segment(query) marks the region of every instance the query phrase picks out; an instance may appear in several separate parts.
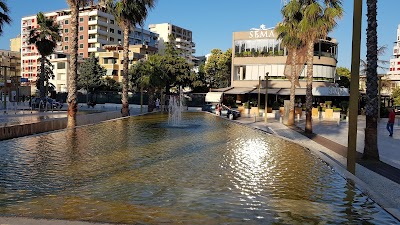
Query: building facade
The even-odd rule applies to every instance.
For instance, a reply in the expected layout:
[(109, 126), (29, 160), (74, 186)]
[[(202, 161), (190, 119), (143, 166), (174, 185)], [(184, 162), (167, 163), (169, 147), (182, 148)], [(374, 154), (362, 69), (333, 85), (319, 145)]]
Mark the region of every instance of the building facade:
[[(78, 38), (78, 55), (83, 58), (87, 58), (91, 55), (102, 51), (106, 51), (102, 46), (111, 45), (123, 44), (123, 32), (112, 15), (106, 12), (105, 6), (97, 5), (91, 5), (80, 9), (79, 17)], [(21, 76), (27, 78), (31, 81), (35, 81), (38, 76), (38, 68), (41, 64), (37, 60), (40, 56), (35, 46), (26, 44), (30, 29), (38, 27), (36, 15), (21, 18), (21, 43), (22, 67)], [(70, 21), (70, 9), (46, 13), (43, 15), (53, 18), (60, 26), (60, 33), (62, 40), (57, 45), (56, 52), (66, 54), (70, 53), (71, 26)], [(150, 46), (156, 47), (158, 36), (154, 33), (137, 27), (130, 35), (129, 40), (131, 44), (145, 43)]]
[(16, 52), (21, 52), (21, 36), (20, 34), (15, 38), (10, 39), (10, 50)]
[(397, 36), (394, 47), (393, 45), (393, 49), (392, 57), (390, 60), (390, 65), (389, 70), (387, 73), (387, 77), (385, 78), (391, 81), (390, 84), (392, 89), (398, 87), (400, 87), (400, 25), (398, 25), (397, 32)]
[[(123, 72), (123, 47), (120, 45), (106, 45), (104, 47), (105, 51), (101, 51), (96, 53), (96, 57), (98, 57), (100, 65), (104, 67), (107, 71), (106, 72), (106, 76), (112, 77), (115, 81), (122, 82)], [(149, 55), (157, 54), (158, 49), (154, 47), (146, 45), (138, 44), (136, 45), (130, 45), (129, 54), (129, 68), (133, 64), (137, 63), (138, 60), (145, 58)]]
[[(70, 66), (70, 56), (69, 54), (61, 53), (55, 53), (49, 56), (50, 61), (53, 66), (54, 79), (49, 80), (49, 82), (53, 84), (55, 87), (56, 92), (67, 92), (68, 90), (68, 78)], [(84, 62), (83, 58), (78, 56), (78, 66)], [(35, 87), (35, 85), (31, 86)]]
[[(237, 32), (233, 32), (232, 51), (231, 86), (229, 87), (213, 91), (221, 92), (225, 95), (234, 95), (237, 103), (247, 101), (252, 98), (260, 92), (264, 96), (266, 91), (270, 94), (269, 101), (276, 102), (279, 98), (288, 99), (291, 85), (285, 74), (286, 64), (289, 63), (288, 58), (288, 52), (278, 39), (273, 27), (266, 29), (262, 24), (259, 29), (255, 28), (248, 31)], [(343, 97), (348, 98), (348, 89), (339, 87), (334, 84), (336, 71), (338, 44), (335, 39), (329, 38), (325, 40), (320, 40), (314, 47), (313, 84), (313, 95), (316, 102), (323, 102), (332, 97)], [(296, 100), (304, 102), (306, 91), (306, 77), (307, 67), (304, 56), (301, 71), (296, 89)]]
[(21, 55), (19, 51), (0, 50), (0, 98), (3, 103), (5, 98), (8, 101), (18, 101), (22, 95), (26, 96), (30, 95), (29, 88), (25, 88), (26, 84), (27, 84), (27, 80), (21, 79), (20, 75), (21, 71)]
[(149, 30), (159, 35), (158, 40), (158, 46), (160, 54), (164, 54), (167, 41), (169, 43), (169, 35), (173, 35), (176, 47), (180, 52), (181, 56), (185, 58), (188, 62), (192, 63), (193, 55), (195, 52), (195, 43), (193, 42), (192, 31), (185, 29), (169, 23), (163, 23), (159, 24), (149, 24)]

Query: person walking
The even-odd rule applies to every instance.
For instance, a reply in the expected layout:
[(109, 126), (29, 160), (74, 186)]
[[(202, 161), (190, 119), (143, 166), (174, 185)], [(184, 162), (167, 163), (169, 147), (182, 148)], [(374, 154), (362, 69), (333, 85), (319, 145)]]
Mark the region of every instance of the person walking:
[(158, 111), (160, 110), (160, 101), (158, 97), (155, 102), (157, 112)]
[(387, 122), (387, 127), (386, 127), (389, 132), (389, 136), (392, 137), (393, 135), (393, 128), (395, 120), (395, 114), (394, 109), (393, 107), (390, 111), (389, 115), (388, 124)]

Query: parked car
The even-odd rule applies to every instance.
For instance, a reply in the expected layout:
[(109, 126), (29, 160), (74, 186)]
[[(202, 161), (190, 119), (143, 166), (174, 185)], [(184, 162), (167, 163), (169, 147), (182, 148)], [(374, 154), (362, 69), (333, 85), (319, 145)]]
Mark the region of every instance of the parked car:
[(394, 106), (394, 110), (396, 115), (400, 115), (400, 105), (398, 106)]
[(203, 111), (205, 111), (213, 113), (215, 112), (216, 106), (212, 104), (205, 104), (207, 105), (203, 105), (202, 110)]
[(232, 109), (229, 108), (227, 112), (227, 119), (228, 117), (231, 121), (232, 120), (236, 119), (241, 116), (240, 112), (236, 110)]

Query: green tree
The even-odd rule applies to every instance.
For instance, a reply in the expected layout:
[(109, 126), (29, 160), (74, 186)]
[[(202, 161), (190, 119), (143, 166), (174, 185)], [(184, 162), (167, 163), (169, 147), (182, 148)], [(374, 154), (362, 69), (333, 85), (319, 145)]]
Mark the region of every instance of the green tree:
[(392, 97), (394, 101), (394, 105), (400, 105), (400, 87), (397, 87), (393, 89), (392, 92), (391, 97)]
[(203, 63), (199, 65), (198, 71), (195, 75), (195, 78), (193, 82), (193, 92), (197, 92), (202, 93), (208, 92), (209, 90), (207, 87), (206, 75), (204, 67), (205, 67), (205, 64)]
[[(49, 59), (46, 58), (45, 60), (45, 64), (44, 69), (45, 69), (44, 73), (44, 77), (38, 77), (40, 78), (36, 80), (36, 87), (39, 91), (41, 83), (42, 84), (44, 84), (45, 90), (45, 97), (49, 96), (49, 92), (55, 90), (55, 86), (48, 80), (56, 78), (53, 71), (54, 67), (51, 63)], [(38, 71), (38, 73), (42, 74), (41, 73), (42, 67), (40, 67)], [(43, 81), (40, 80), (43, 79)], [(47, 107), (46, 108), (47, 110)]]
[(344, 87), (349, 88), (350, 86), (351, 71), (348, 68), (344, 67), (337, 67), (336, 72), (338, 78), (339, 76), (339, 79), (335, 81), (338, 85)]
[(112, 13), (118, 22), (119, 26), (123, 29), (124, 34), (123, 49), (123, 68), (122, 91), (122, 107), (121, 111), (123, 116), (128, 116), (129, 112), (128, 94), (129, 82), (128, 73), (129, 75), (129, 34), (132, 28), (134, 28), (137, 24), (142, 25), (148, 14), (149, 9), (154, 8), (156, 0), (101, 0), (106, 3), (108, 11)]
[[(343, 14), (343, 10), (341, 0), (300, 0), (302, 7), (302, 18), (299, 25), (301, 31), (298, 37), (304, 42), (307, 49), (307, 59), (306, 98), (306, 119), (305, 132), (312, 133), (312, 120), (311, 116), (312, 108), (312, 93), (313, 71), (314, 48), (314, 44), (321, 39), (325, 39), (327, 35), (336, 25), (337, 19), (341, 18)], [(291, 1), (290, 4), (296, 1)]]
[(365, 140), (363, 158), (377, 160), (379, 160), (379, 153), (377, 139), (378, 109), (379, 102), (377, 97), (378, 95), (378, 78), (377, 74), (378, 62), (377, 20), (377, 0), (367, 0), (367, 67), (366, 74), (367, 78), (366, 85), (366, 112), (365, 110), (366, 117)]
[(5, 0), (0, 0), (0, 36), (3, 32), (3, 26), (5, 23), (9, 24), (11, 23), (11, 19), (8, 14), (9, 13), (9, 9), (5, 2)]
[(61, 40), (61, 36), (59, 34), (59, 25), (51, 18), (46, 18), (42, 12), (39, 12), (37, 15), (38, 27), (31, 29), (27, 40), (28, 44), (34, 44), (37, 48), (40, 55), (41, 67), (39, 81), (40, 98), (43, 99), (45, 98), (45, 88), (44, 84), (45, 78), (45, 70), (46, 58), (48, 56), (54, 52), (57, 42)]
[(289, 115), (288, 120), (288, 125), (294, 125), (295, 99), (295, 85), (299, 75), (300, 75), (300, 71), (297, 70), (298, 58), (297, 54), (300, 49), (304, 47), (304, 44), (298, 36), (300, 29), (299, 24), (302, 18), (301, 7), (300, 2), (296, 1), (292, 1), (288, 4), (282, 9), (283, 21), (276, 26), (275, 31), (277, 32), (278, 38), (282, 41), (282, 45), (286, 47), (289, 52), (290, 61), (291, 63), (290, 69), (291, 74), (289, 78), (291, 84), (290, 93)]
[(112, 77), (106, 76), (106, 77), (101, 79), (101, 85), (99, 89), (105, 91), (118, 91), (122, 88), (121, 87), (120, 83), (113, 79)]
[(106, 69), (99, 64), (99, 60), (93, 55), (91, 55), (91, 57), (85, 60), (85, 62), (80, 66), (78, 75), (77, 80), (77, 88), (79, 89), (83, 89), (87, 91), (86, 100), (87, 104), (89, 101), (89, 93), (93, 95), (96, 91), (96, 90), (100, 88), (101, 84), (101, 79), (106, 73)]
[(231, 72), (232, 51), (229, 48), (225, 53), (218, 49), (212, 49), (211, 54), (205, 64), (204, 69), (205, 70), (207, 86), (210, 88), (221, 88), (230, 86)]

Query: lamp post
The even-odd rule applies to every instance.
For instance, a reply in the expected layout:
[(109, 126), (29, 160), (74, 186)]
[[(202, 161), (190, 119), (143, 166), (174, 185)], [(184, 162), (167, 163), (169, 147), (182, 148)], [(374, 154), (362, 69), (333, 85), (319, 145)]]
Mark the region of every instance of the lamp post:
[(258, 117), (260, 113), (259, 114), (260, 110), (260, 105), (261, 107), (260, 100), (260, 95), (261, 81), (261, 76), (259, 76), (258, 87), (258, 100), (257, 104), (258, 108)]
[(353, 23), (352, 51), (351, 77), (350, 89), (349, 110), (349, 120), (348, 137), (347, 166), (347, 170), (353, 174), (355, 174), (356, 153), (357, 135), (357, 128), (358, 106), (358, 98), (359, 90), (358, 91), (359, 80), (360, 51), (361, 28), (362, 16), (362, 0), (354, 0)]
[(265, 82), (266, 80), (265, 89), (265, 113), (264, 122), (267, 123), (268, 103), (268, 78), (269, 72), (267, 72), (265, 76)]

